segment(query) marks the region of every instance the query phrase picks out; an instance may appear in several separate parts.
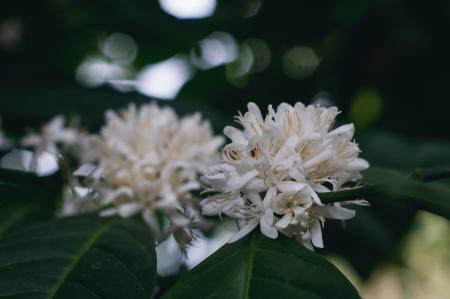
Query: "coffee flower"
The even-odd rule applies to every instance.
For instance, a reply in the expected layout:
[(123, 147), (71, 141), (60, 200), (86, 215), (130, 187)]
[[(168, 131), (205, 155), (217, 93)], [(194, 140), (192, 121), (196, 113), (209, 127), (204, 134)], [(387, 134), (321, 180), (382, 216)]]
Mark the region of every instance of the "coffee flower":
[[(323, 204), (320, 199), (320, 193), (341, 190), (346, 183), (358, 181), (361, 177), (360, 172), (369, 167), (368, 161), (357, 157), (360, 151), (357, 144), (352, 140), (354, 133), (353, 125), (349, 124), (333, 129), (335, 119), (339, 112), (336, 107), (328, 108), (297, 103), (293, 106), (283, 103), (275, 110), (269, 105), (267, 117), (263, 117), (257, 105), (249, 102), (247, 113), (237, 116), (237, 121), (244, 128), (240, 130), (229, 126), (224, 129), (224, 134), (232, 141), (223, 148), (223, 163), (211, 167), (208, 174), (201, 178), (210, 196), (201, 202), (203, 215), (225, 215), (236, 219), (240, 230), (229, 242), (235, 241), (249, 233), (259, 225), (262, 233), (270, 238), (276, 239), (279, 233), (295, 238), (311, 249), (315, 247), (323, 247), (322, 230), (325, 218), (347, 220), (356, 215), (354, 211), (343, 207), (339, 204)], [(363, 204), (365, 201), (345, 202)]]
[[(123, 217), (129, 217), (140, 213), (158, 239), (165, 233), (160, 223), (166, 221), (171, 231), (187, 227), (195, 220), (198, 203), (191, 192), (200, 187), (199, 176), (205, 173), (209, 164), (218, 162), (219, 154), (218, 149), (223, 143), (223, 137), (214, 137), (209, 122), (202, 120), (200, 114), (178, 118), (174, 110), (168, 107), (160, 107), (155, 104), (148, 104), (138, 108), (132, 105), (119, 113), (109, 111), (106, 115), (106, 124), (102, 129), (97, 141), (99, 156), (96, 169), (85, 164), (77, 173), (89, 176), (95, 180), (92, 186), (96, 193), (95, 200), (103, 216), (117, 215)], [(87, 207), (80, 201), (80, 207)], [(69, 210), (73, 213), (73, 205)]]
[(46, 151), (56, 156), (60, 155), (60, 146), (68, 146), (72, 145), (77, 142), (78, 138), (77, 130), (65, 126), (65, 119), (63, 115), (58, 115), (49, 121), (47, 124), (43, 125), (40, 132), (35, 132), (31, 133), (24, 137), (21, 141), (22, 145), (28, 147), (32, 147), (35, 151), (36, 157)]

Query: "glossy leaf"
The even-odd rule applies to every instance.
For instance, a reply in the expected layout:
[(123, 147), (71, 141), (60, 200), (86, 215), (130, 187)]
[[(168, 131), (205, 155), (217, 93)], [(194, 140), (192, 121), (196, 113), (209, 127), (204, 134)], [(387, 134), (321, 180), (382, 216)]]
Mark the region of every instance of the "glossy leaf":
[(359, 298), (357, 291), (338, 269), (319, 255), (305, 248), (294, 240), (283, 237), (273, 240), (261, 235), (258, 231), (248, 236), (235, 243), (224, 246), (194, 269), (182, 276), (162, 298), (166, 299), (191, 298), (232, 298), (236, 299), (259, 298), (300, 298), (304, 299), (315, 298)]
[(147, 228), (142, 222), (135, 220), (104, 219), (96, 217), (83, 216), (56, 220), (40, 224), (11, 234), (0, 242), (0, 298), (32, 299), (61, 298), (67, 299), (74, 298), (151, 298), (155, 283), (155, 258), (154, 243)]
[(444, 184), (435, 182), (429, 183), (423, 182), (396, 172), (392, 171), (377, 169), (373, 169), (370, 171), (365, 173), (365, 179), (368, 185), (375, 186), (380, 199), (389, 200), (393, 200), (403, 204), (430, 212), (450, 219), (450, 187)]
[[(378, 200), (391, 201), (427, 211), (450, 219), (450, 187), (442, 183), (436, 182), (428, 182), (420, 181), (416, 172), (409, 176), (393, 171), (373, 168), (364, 173), (364, 185), (360, 187), (352, 189), (334, 192), (325, 193), (319, 194), (322, 200), (327, 203), (345, 201), (360, 198), (365, 198), (371, 200)], [(426, 177), (440, 177), (447, 174), (443, 172), (429, 174), (427, 171)]]
[(0, 172), (0, 240), (7, 234), (15, 229), (29, 224), (48, 219), (52, 216), (56, 198), (59, 195), (58, 188), (49, 186), (52, 178), (39, 178), (30, 174), (1, 169)]

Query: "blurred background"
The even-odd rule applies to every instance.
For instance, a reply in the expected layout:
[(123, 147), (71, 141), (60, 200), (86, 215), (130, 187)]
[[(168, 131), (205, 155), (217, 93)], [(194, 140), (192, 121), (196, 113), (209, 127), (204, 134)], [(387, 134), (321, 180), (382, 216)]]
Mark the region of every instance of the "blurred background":
[[(232, 123), (232, 117), (239, 110), (244, 111), (249, 100), (263, 107), (272, 104), (301, 102), (338, 106), (342, 111), (339, 121), (355, 123), (362, 154), (374, 166), (389, 167), (409, 172), (419, 167), (450, 166), (450, 130), (447, 123), (450, 110), (450, 45), (447, 41), (450, 30), (450, 1), (426, 3), (416, 0), (269, 1), (259, 0), (220, 1), (216, 0), (76, 1), (65, 0), (33, 1), (16, 0), (2, 3), (0, 11), (0, 114), (3, 128), (9, 136), (21, 136), (31, 128), (36, 128), (57, 114), (80, 115), (84, 127), (95, 130), (102, 124), (104, 111), (126, 106), (128, 102), (144, 103), (152, 99), (174, 107), (181, 114), (202, 110), (219, 134), (224, 125)], [(450, 275), (450, 228), (447, 220), (401, 206), (377, 203), (371, 208), (360, 209), (356, 218), (348, 222), (345, 232), (339, 223), (327, 222), (324, 253), (354, 281), (365, 298), (450, 298), (450, 287), (446, 281)]]

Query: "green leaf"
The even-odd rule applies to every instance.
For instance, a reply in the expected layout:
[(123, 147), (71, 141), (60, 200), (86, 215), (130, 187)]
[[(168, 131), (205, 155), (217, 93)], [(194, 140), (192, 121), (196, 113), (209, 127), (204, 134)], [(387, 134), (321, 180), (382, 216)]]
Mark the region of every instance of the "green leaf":
[(0, 240), (7, 234), (17, 228), (46, 219), (51, 218), (56, 200), (53, 200), (60, 194), (58, 188), (55, 184), (51, 185), (53, 177), (42, 178), (29, 174), (15, 171), (0, 169)]
[(105, 219), (94, 216), (85, 216), (49, 221), (11, 234), (0, 242), (0, 298), (32, 299), (62, 298), (66, 299), (75, 298), (151, 298), (155, 284), (155, 273), (156, 269), (154, 243), (145, 224), (140, 221), (131, 219), (123, 220), (113, 218)]
[(412, 177), (417, 179), (421, 181), (429, 182), (446, 179), (450, 177), (450, 167), (448, 166), (446, 167), (422, 168), (417, 169), (412, 173)]
[(234, 243), (223, 247), (191, 271), (182, 276), (162, 298), (166, 299), (191, 298), (233, 298), (237, 299), (258, 298), (300, 298), (304, 299), (313, 298), (359, 298), (358, 293), (350, 283), (337, 268), (317, 254), (308, 250), (294, 240), (282, 237), (276, 240), (269, 239), (258, 232), (254, 233)]
[(344, 189), (339, 191), (331, 192), (320, 193), (319, 196), (323, 203), (328, 203), (345, 201), (352, 200), (365, 197), (369, 195), (374, 193), (375, 189), (373, 186), (363, 185), (349, 189)]
[(0, 240), (11, 230), (16, 227), (19, 226), (25, 222), (26, 223), (30, 218), (34, 218), (34, 214), (40, 214), (40, 207), (38, 204), (28, 203), (22, 203), (20, 204), (15, 202), (11, 203), (7, 202), (0, 202)]
[(430, 212), (450, 219), (450, 188), (445, 184), (434, 182), (430, 183), (422, 182), (394, 171), (379, 169), (372, 169), (365, 172), (365, 180), (367, 184), (376, 187), (376, 192), (379, 196), (379, 199), (388, 200), (394, 200), (405, 205), (416, 208), (425, 210)]
[(325, 203), (345, 201), (360, 198), (367, 198), (369, 201), (374, 200), (393, 201), (411, 207), (424, 210), (450, 219), (450, 187), (445, 184), (437, 182), (425, 182), (417, 180), (422, 176), (428, 178), (432, 177), (439, 178), (446, 174), (445, 171), (415, 172), (410, 176), (405, 175), (391, 170), (373, 168), (364, 172), (364, 185), (357, 188), (334, 192), (325, 193), (321, 193), (320, 197)]

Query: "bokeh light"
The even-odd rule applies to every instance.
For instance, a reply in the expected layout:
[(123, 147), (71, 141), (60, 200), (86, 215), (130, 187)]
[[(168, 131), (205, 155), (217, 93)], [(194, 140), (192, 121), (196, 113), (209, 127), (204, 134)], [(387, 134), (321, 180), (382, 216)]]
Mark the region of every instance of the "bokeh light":
[(76, 78), (79, 83), (87, 87), (97, 87), (114, 80), (125, 80), (131, 78), (131, 73), (127, 69), (120, 65), (113, 62), (110, 62), (102, 57), (96, 56), (94, 57), (90, 57), (84, 60), (78, 67), (76, 71)]
[(146, 67), (138, 73), (135, 83), (137, 91), (145, 95), (162, 99), (171, 99), (175, 98), (185, 83), (191, 79), (193, 75), (193, 70), (187, 58), (181, 55), (178, 55), (162, 62), (150, 65)]
[(163, 10), (168, 13), (180, 19), (188, 19), (205, 18), (211, 16), (214, 12), (217, 4), (217, 0), (159, 0), (160, 5)]
[(224, 32), (214, 32), (207, 37), (199, 42), (198, 49), (200, 53), (198, 54), (196, 50), (192, 48), (191, 55), (192, 64), (201, 69), (207, 69), (211, 68), (232, 62), (237, 58), (238, 52), (238, 48), (235, 40), (232, 35)]
[(269, 47), (266, 42), (260, 39), (250, 38), (245, 41), (252, 53), (253, 59), (252, 64), (250, 69), (250, 73), (256, 73), (265, 70), (268, 66), (271, 60), (271, 52)]
[(254, 56), (248, 44), (245, 43), (241, 45), (238, 58), (237, 60), (227, 66), (226, 70), (226, 74), (228, 81), (238, 87), (244, 87), (248, 79), (245, 77), (250, 71), (254, 61)]
[(379, 117), (381, 113), (382, 107), (382, 98), (376, 89), (370, 88), (365, 88), (357, 92), (352, 101), (350, 109), (350, 118), (357, 126), (364, 127), (368, 126), (375, 122)]
[(134, 39), (129, 35), (117, 32), (107, 36), (100, 36), (98, 39), (98, 47), (99, 53), (95, 55), (91, 55), (85, 58), (77, 68), (75, 76), (77, 81), (84, 86), (89, 87), (97, 87), (108, 84), (120, 91), (129, 91), (133, 87), (123, 83), (132, 78), (134, 74), (132, 64), (136, 58), (138, 51), (138, 46)]
[(126, 34), (120, 33), (114, 33), (104, 38), (99, 40), (99, 47), (103, 54), (116, 62), (124, 65), (128, 65), (133, 62), (137, 55), (138, 49), (137, 45), (134, 39), (130, 36)]
[(247, 18), (253, 17), (253, 16), (257, 15), (261, 8), (262, 4), (262, 0), (249, 0), (244, 3), (245, 7), (243, 12), (242, 17)]
[(312, 75), (315, 71), (319, 64), (319, 59), (314, 50), (308, 47), (297, 46), (288, 50), (285, 54), (283, 58), (283, 67), (286, 75), (294, 79), (301, 79)]

